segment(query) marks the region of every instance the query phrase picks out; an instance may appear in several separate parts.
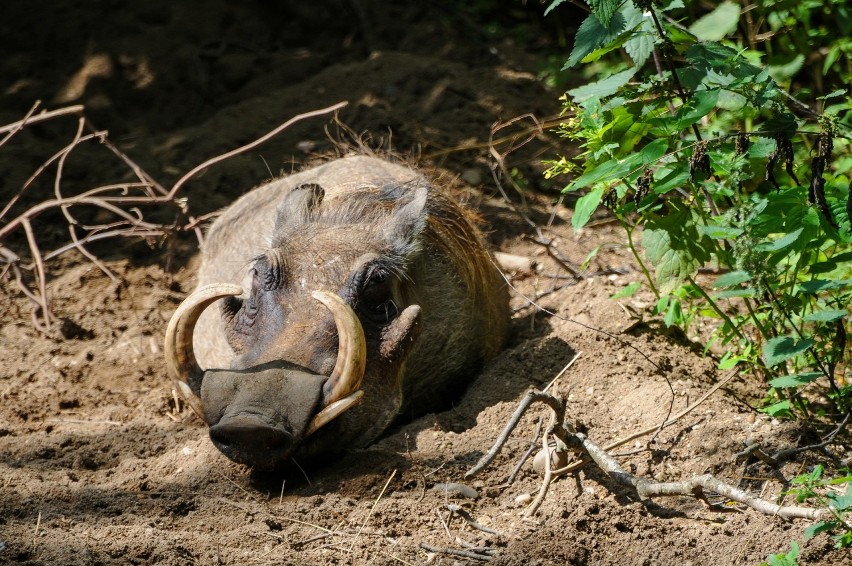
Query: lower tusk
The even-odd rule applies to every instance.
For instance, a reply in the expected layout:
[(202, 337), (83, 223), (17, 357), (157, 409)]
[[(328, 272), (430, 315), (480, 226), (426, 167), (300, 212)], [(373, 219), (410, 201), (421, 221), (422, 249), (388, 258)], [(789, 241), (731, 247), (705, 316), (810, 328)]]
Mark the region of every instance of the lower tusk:
[(173, 385), (182, 399), (201, 420), (204, 421), (203, 408), (200, 399), (193, 393), (188, 384), (178, 379), (173, 379)]
[(191, 384), (200, 384), (204, 371), (196, 361), (192, 345), (194, 328), (202, 312), (213, 302), (223, 297), (240, 295), (243, 291), (240, 286), (228, 284), (214, 284), (197, 289), (180, 304), (168, 323), (164, 344), (164, 353), (167, 372), (172, 379), (175, 389), (197, 415), (203, 418), (203, 411), (201, 401), (192, 389)]
[(361, 401), (364, 395), (363, 390), (359, 390), (349, 396), (332, 403), (327, 406), (316, 415), (311, 422), (306, 430), (305, 437), (309, 436), (322, 427), (334, 420), (348, 410)]
[(328, 406), (347, 397), (360, 389), (364, 376), (366, 365), (366, 343), (363, 328), (358, 318), (350, 306), (336, 294), (320, 291), (314, 291), (311, 295), (326, 306), (332, 314), (337, 329), (339, 341), (337, 361), (327, 383), (325, 402)]

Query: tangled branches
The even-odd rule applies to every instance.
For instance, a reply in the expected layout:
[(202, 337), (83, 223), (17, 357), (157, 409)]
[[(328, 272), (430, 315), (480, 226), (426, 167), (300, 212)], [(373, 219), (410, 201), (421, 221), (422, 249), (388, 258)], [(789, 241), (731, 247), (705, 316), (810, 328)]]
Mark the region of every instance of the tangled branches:
[[(42, 163), (26, 180), (18, 191), (0, 211), (0, 279), (14, 278), (19, 290), (33, 302), (32, 320), (34, 327), (41, 332), (48, 332), (56, 318), (51, 312), (47, 291), (47, 274), (46, 262), (75, 249), (113, 280), (118, 279), (88, 247), (91, 242), (119, 237), (142, 238), (166, 238), (178, 231), (194, 230), (200, 242), (199, 220), (189, 214), (186, 198), (178, 198), (179, 189), (197, 173), (214, 164), (260, 145), (293, 124), (304, 119), (334, 112), (346, 105), (345, 101), (323, 109), (297, 115), (251, 143), (205, 161), (181, 177), (170, 189), (166, 189), (111, 142), (106, 131), (96, 129), (85, 116), (83, 106), (71, 106), (57, 110), (36, 112), (40, 105), (38, 101), (20, 121), (0, 127), (0, 148), (21, 131), (36, 124), (72, 117), (77, 117), (77, 127), (72, 140)], [(96, 142), (103, 146), (133, 174), (134, 181), (102, 185), (69, 195), (63, 189), (63, 174), (67, 161), (74, 150), (89, 142)], [(47, 212), (61, 212), (68, 232), (69, 241), (45, 253), (39, 243), (37, 220)], [(22, 198), (49, 170), (53, 171), (53, 197), (20, 209)], [(174, 221), (166, 224), (149, 220), (143, 211), (174, 211)], [(23, 244), (12, 243), (13, 235), (23, 235)]]

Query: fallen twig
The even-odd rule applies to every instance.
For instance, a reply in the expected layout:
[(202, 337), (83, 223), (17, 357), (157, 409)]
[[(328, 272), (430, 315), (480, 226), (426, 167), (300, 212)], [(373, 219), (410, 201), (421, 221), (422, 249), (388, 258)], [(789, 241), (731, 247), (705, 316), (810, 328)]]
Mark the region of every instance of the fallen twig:
[(532, 389), (522, 400), (493, 447), (479, 462), (465, 474), (466, 479), (472, 477), (490, 463), (505, 443), (512, 431), (528, 408), (535, 402), (545, 403), (553, 412), (553, 425), (549, 432), (569, 448), (592, 459), (602, 471), (621, 485), (633, 488), (641, 500), (654, 496), (671, 495), (692, 496), (706, 501), (709, 493), (714, 492), (766, 514), (779, 516), (783, 518), (804, 518), (816, 521), (830, 512), (825, 509), (817, 509), (794, 506), (781, 506), (751, 495), (743, 490), (721, 481), (710, 475), (702, 475), (677, 482), (659, 482), (635, 476), (625, 471), (613, 457), (584, 434), (575, 431), (565, 418), (566, 409), (564, 402), (550, 395)]
[(461, 550), (444, 547), (437, 547), (421, 542), (419, 546), (428, 552), (458, 556), (486, 562), (489, 562), (493, 560), (492, 556), (467, 550)]
[(535, 449), (536, 448), (538, 439), (542, 429), (542, 420), (540, 417), (537, 421), (536, 428), (532, 436), (529, 446), (512, 471), (507, 480), (507, 484), (510, 485), (513, 483), (515, 478), (526, 461)]
[(447, 509), (452, 513), (459, 515), (463, 519), (472, 527), (483, 532), (499, 536), (506, 536), (502, 533), (494, 529), (481, 525), (464, 509), (461, 506), (453, 504), (446, 504)]

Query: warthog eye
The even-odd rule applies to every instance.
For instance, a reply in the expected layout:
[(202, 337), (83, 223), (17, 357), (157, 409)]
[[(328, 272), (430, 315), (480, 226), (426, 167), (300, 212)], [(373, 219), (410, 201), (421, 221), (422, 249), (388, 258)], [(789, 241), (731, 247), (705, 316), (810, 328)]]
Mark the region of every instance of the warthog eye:
[(386, 270), (379, 268), (375, 268), (368, 271), (365, 281), (358, 294), (358, 309), (362, 316), (377, 324), (385, 324), (397, 316), (398, 310), (392, 298), (392, 278)]
[(261, 276), (259, 268), (257, 266), (252, 268), (252, 288), (248, 299), (244, 302), (243, 309), (243, 315), (249, 319), (254, 319), (258, 311), (258, 302), (260, 293), (262, 293), (264, 289), (263, 277)]

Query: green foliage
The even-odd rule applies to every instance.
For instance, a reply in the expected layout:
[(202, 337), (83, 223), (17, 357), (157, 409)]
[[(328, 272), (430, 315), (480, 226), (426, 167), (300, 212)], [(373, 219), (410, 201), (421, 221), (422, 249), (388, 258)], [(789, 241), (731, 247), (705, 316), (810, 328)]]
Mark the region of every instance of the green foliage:
[(806, 540), (824, 532), (829, 533), (835, 544), (835, 548), (852, 548), (852, 475), (829, 479), (823, 478), (824, 468), (820, 465), (816, 465), (812, 472), (798, 476), (790, 481), (793, 486), (787, 493), (795, 496), (797, 503), (808, 501), (816, 502), (820, 506), (829, 511), (830, 518), (818, 522), (805, 529), (804, 534)]
[(760, 566), (795, 566), (798, 564), (797, 560), (799, 553), (799, 547), (797, 541), (791, 541), (791, 549), (786, 553), (775, 554), (768, 557), (766, 562), (760, 564)]
[[(575, 160), (560, 157), (549, 163), (548, 176), (575, 174), (565, 191), (579, 194), (571, 224), (582, 228), (602, 206), (608, 209), (626, 231), (629, 244), (646, 276), (646, 285), (659, 298), (655, 310), (667, 324), (686, 328), (698, 317), (714, 320), (718, 329), (710, 341), (726, 349), (719, 366), (729, 368), (743, 363), (770, 382), (765, 411), (774, 416), (841, 419), (852, 406), (852, 354), (846, 344), (852, 300), (852, 145), (852, 101), (845, 86), (852, 81), (849, 8), (841, 1), (799, 3), (786, 0), (758, 0), (745, 15), (737, 2), (724, 1), (707, 12), (699, 2), (632, 0), (588, 0), (589, 14), (579, 26), (564, 70), (592, 62), (599, 72), (589, 83), (569, 90), (564, 99), (566, 118), (558, 130), (565, 138), (580, 143), (584, 152)], [(713, 282), (698, 274), (703, 268), (721, 273)], [(551, 2), (549, 12), (563, 2)]]

